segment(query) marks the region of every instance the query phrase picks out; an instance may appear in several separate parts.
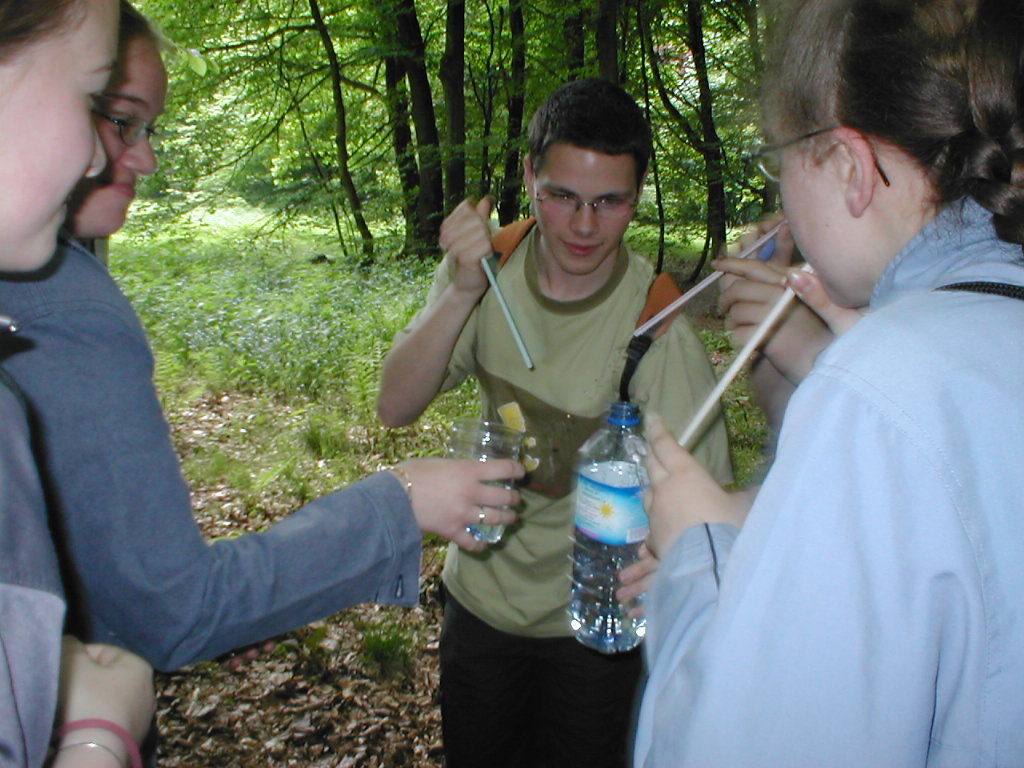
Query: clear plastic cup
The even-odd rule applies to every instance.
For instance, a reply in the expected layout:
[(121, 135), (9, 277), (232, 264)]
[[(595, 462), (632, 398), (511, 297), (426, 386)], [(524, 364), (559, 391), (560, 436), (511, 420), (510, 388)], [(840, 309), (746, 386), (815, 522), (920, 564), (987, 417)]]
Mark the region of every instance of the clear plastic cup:
[[(452, 458), (486, 461), (490, 459), (505, 458), (519, 460), (524, 437), (523, 432), (499, 423), (473, 419), (460, 419), (455, 421), (449, 436), (447, 451), (448, 456)], [(475, 539), (489, 543), (496, 543), (500, 541), (505, 531), (505, 525), (489, 525), (473, 524), (466, 528)], [(510, 480), (493, 483), (510, 489), (514, 488), (514, 482)]]

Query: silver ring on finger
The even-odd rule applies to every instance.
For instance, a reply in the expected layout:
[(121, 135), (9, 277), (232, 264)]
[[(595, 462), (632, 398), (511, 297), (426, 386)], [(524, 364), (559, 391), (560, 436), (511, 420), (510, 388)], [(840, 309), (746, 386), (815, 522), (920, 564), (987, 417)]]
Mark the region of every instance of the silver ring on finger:
[(485, 521), (485, 517), (486, 513), (484, 506), (478, 506), (478, 524), (483, 525)]

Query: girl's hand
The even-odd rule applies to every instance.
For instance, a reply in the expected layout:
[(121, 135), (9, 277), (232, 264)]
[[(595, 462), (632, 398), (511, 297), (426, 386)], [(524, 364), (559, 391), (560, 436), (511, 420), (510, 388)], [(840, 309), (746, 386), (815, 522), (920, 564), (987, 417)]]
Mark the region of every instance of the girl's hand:
[(467, 551), (480, 551), (486, 548), (486, 543), (476, 540), (465, 528), (471, 524), (510, 525), (517, 517), (512, 508), (521, 498), (516, 490), (503, 487), (502, 482), (523, 478), (525, 471), (521, 463), (508, 459), (494, 459), (486, 461), (432, 458), (406, 460), (399, 465), (412, 482), (411, 498), (414, 515), (421, 530), (434, 533), (454, 542)]
[[(791, 285), (801, 299), (784, 316), (761, 350), (761, 354), (786, 380), (798, 385), (810, 370), (817, 356), (834, 338), (852, 327), (862, 316), (859, 310), (838, 305), (830, 299), (820, 279), (816, 276), (790, 267), (797, 254), (794, 241), (787, 227), (783, 227), (774, 237), (774, 251), (770, 260), (724, 258), (714, 261), (713, 266), (727, 274), (722, 280), (719, 308), (726, 316), (725, 326), (740, 344), (745, 343), (756, 328), (776, 303), (786, 287)], [(763, 220), (741, 240), (741, 248), (776, 224), (779, 216)]]
[[(724, 258), (716, 260), (713, 265), (726, 274), (722, 281), (719, 308), (726, 316), (725, 325), (739, 345), (745, 344), (759, 324), (775, 305), (787, 286), (787, 269), (793, 261), (796, 249), (788, 227), (784, 226), (774, 237), (774, 250), (769, 260)], [(797, 303), (786, 313), (761, 349), (761, 354), (785, 379), (797, 384), (809, 371), (818, 353), (832, 341), (832, 335), (817, 315)], [(741, 239), (741, 248), (776, 224), (781, 214), (757, 223), (753, 230)]]
[[(155, 698), (152, 667), (136, 655), (118, 647), (102, 644), (85, 645), (72, 636), (64, 636), (58, 709), (58, 721), (64, 723), (89, 718), (105, 719), (122, 726), (140, 743), (148, 732), (155, 709)], [(72, 732), (64, 739), (83, 741), (81, 732)]]
[(787, 273), (787, 282), (804, 304), (812, 310), (827, 326), (833, 337), (841, 335), (854, 326), (866, 313), (867, 307), (851, 308), (836, 304), (829, 296), (819, 276), (799, 269), (789, 269)]
[[(627, 603), (636, 599), (649, 590), (660, 563), (653, 555), (647, 545), (642, 544), (639, 551), (639, 558), (636, 562), (622, 570), (619, 574), (619, 579), (623, 586), (618, 589), (615, 594), (617, 600), (621, 603)], [(645, 615), (644, 605), (638, 603), (628, 611), (628, 617), (633, 618), (639, 618)]]
[(727, 523), (741, 527), (752, 502), (752, 496), (746, 493), (732, 494), (724, 490), (693, 456), (680, 446), (657, 414), (649, 414), (646, 420), (646, 435), (651, 448), (647, 458), (647, 468), (651, 484), (646, 506), (650, 520), (649, 548), (655, 558), (668, 551), (681, 534), (692, 526), (707, 523)]

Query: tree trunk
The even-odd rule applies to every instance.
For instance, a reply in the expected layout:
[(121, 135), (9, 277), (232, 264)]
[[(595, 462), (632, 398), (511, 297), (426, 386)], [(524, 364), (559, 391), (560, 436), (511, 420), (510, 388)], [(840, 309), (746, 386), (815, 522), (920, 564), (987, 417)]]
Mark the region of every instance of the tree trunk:
[(389, 55), (384, 59), (386, 98), (391, 130), (391, 135), (402, 192), (403, 215), (405, 222), (405, 241), (402, 253), (413, 254), (423, 234), (419, 230), (419, 219), (417, 213), (417, 201), (419, 186), (419, 174), (412, 146), (412, 136), (409, 124), (409, 108), (407, 95), (403, 87), (404, 72), (401, 61), (393, 55)]
[(599, 0), (597, 13), (595, 35), (599, 72), (601, 77), (615, 83), (619, 83), (617, 21), (618, 11), (618, 0)]
[(329, 197), (329, 203), (339, 244), (347, 258), (348, 253), (342, 226), (341, 214), (331, 189), (330, 178), (324, 167), (310, 139), (302, 111), (294, 92), (289, 87), (288, 91), (292, 104), (292, 112), (296, 115), (302, 137), (319, 180)]
[[(655, 138), (650, 164), (648, 185), (653, 183), (656, 205), (658, 212), (659, 229), (658, 250), (655, 271), (660, 274), (664, 270), (665, 252), (666, 218), (664, 200), (658, 164), (656, 132), (652, 132)], [(640, 36), (641, 56), (641, 71), (643, 87), (645, 116), (650, 124), (652, 115), (651, 105), (650, 84), (647, 67), (650, 48), (646, 39), (646, 31), (642, 16), (644, 11), (638, 4), (637, 11), (637, 19)]]
[(447, 211), (451, 211), (466, 195), (465, 62), (465, 0), (448, 0), (446, 36), (446, 48), (442, 59), (440, 75), (445, 97), (447, 124), (447, 157), (445, 179), (446, 188), (445, 197)]
[(341, 181), (349, 204), (351, 214), (362, 239), (363, 263), (373, 262), (373, 237), (363, 215), (361, 201), (349, 168), (349, 157), (347, 145), (347, 131), (346, 114), (341, 85), (341, 75), (340, 68), (329, 30), (323, 20), (317, 0), (309, 0), (309, 5), (315, 26), (322, 40), (329, 63), (336, 122), (336, 144)]
[(413, 123), (416, 129), (420, 178), (417, 208), (419, 223), (417, 249), (423, 257), (436, 255), (440, 225), (443, 215), (443, 188), (438, 133), (431, 89), (425, 62), (425, 47), (416, 11), (414, 0), (399, 0), (396, 9), (398, 37), (410, 89)]
[[(701, 113), (701, 131), (697, 130), (676, 106), (665, 85), (661, 72), (658, 55), (655, 51), (646, 16), (641, 12), (638, 19), (646, 45), (652, 79), (662, 104), (668, 114), (680, 126), (687, 140), (702, 156), (705, 166), (705, 182), (708, 200), (706, 219), (707, 225), (707, 236), (701, 257), (693, 270), (690, 280), (694, 281), (700, 274), (707, 260), (709, 249), (715, 250), (725, 243), (725, 201), (722, 172), (723, 167), (721, 146), (714, 131), (714, 122), (710, 112), (711, 105), (710, 92), (707, 96), (708, 121), (713, 139), (709, 141), (708, 137), (702, 131), (707, 129)], [(705, 105), (703, 89), (707, 87), (706, 61), (703, 55), (701, 21), (698, 17), (696, 37), (701, 43), (701, 104), (697, 111), (703, 112)], [(696, 32), (691, 28), (688, 32), (688, 45), (692, 43)], [(691, 51), (696, 59), (696, 51)], [(688, 4), (695, 0), (687, 0)]]
[(721, 140), (717, 133), (713, 105), (713, 95), (709, 83), (706, 52), (703, 33), (703, 9), (701, 0), (686, 0), (686, 9), (688, 24), (687, 42), (692, 54), (699, 90), (699, 100), (698, 111), (702, 137), (700, 149), (705, 161), (707, 190), (707, 225), (712, 254), (716, 254), (724, 248), (726, 241), (726, 221), (727, 217), (724, 178), (724, 159)]
[(291, 105), (290, 110), (296, 117), (303, 141), (315, 170), (321, 186), (327, 195), (340, 248), (345, 256), (349, 256), (342, 226), (342, 217), (336, 199), (328, 170), (324, 166), (320, 156), (311, 140), (301, 106), (290, 79), (286, 73), (283, 58), (279, 56), (277, 60), (277, 69), (279, 82), (287, 95)]
[(481, 138), (478, 165), (480, 173), (476, 193), (478, 199), (492, 193), (494, 170), (491, 158), (491, 134), (496, 112), (495, 106), (501, 85), (501, 77), (498, 66), (493, 62), (500, 57), (500, 38), (505, 19), (504, 8), (498, 8), (498, 18), (496, 19), (490, 4), (486, 4), (488, 28), (488, 43), (487, 52), (482, 63), (474, 67), (471, 59), (466, 71), (467, 78), (480, 115), (479, 129)]
[(512, 54), (509, 88), (506, 162), (502, 189), (498, 204), (499, 222), (504, 225), (515, 220), (519, 214), (519, 193), (522, 177), (520, 141), (522, 135), (525, 100), (526, 48), (525, 39), (525, 25), (523, 15), (522, 0), (509, 0), (509, 14)]
[[(756, 0), (739, 0), (738, 3), (750, 43), (751, 68), (753, 72), (763, 72), (763, 60), (760, 25), (758, 11), (758, 4)], [(779, 186), (777, 182), (766, 179), (761, 194), (762, 212), (768, 212), (776, 210), (779, 205)], [(749, 178), (754, 178), (758, 175), (756, 168), (752, 167), (748, 170)]]
[(563, 30), (565, 43), (567, 80), (571, 81), (579, 78), (585, 70), (585, 29), (586, 25), (584, 12), (582, 8), (566, 18), (563, 24)]

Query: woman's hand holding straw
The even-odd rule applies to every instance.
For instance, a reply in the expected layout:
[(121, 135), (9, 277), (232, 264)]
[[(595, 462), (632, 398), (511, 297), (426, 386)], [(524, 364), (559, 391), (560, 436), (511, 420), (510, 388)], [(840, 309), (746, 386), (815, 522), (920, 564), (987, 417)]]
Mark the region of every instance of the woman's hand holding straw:
[[(716, 406), (718, 400), (755, 349), (759, 346), (795, 296), (793, 288), (787, 287), (776, 303), (753, 332), (750, 338), (736, 356), (722, 377), (702, 404), (678, 439), (678, 443), (688, 450), (692, 448), (691, 443), (700, 430), (712, 409)], [(811, 267), (805, 264), (801, 269), (811, 273)]]
[[(645, 419), (645, 431), (650, 447), (646, 461), (651, 486), (645, 495), (645, 505), (650, 519), (650, 532), (646, 543), (648, 551), (656, 557), (667, 552), (686, 529), (694, 525), (723, 523), (739, 527), (743, 525), (756, 496), (756, 489), (726, 492), (692, 454), (680, 447), (657, 413), (648, 413)], [(622, 570), (620, 577), (627, 584), (627, 575), (635, 565)], [(617, 595), (629, 589), (623, 586)]]
[[(724, 273), (720, 271), (714, 271), (705, 278), (643, 324), (634, 331), (634, 336), (640, 336), (686, 303), (720, 278)], [(777, 224), (755, 240), (738, 254), (736, 258), (747, 258), (772, 240), (786, 222), (783, 217)], [(770, 258), (772, 252), (768, 250), (766, 258)], [(762, 258), (760, 253), (758, 258)]]

